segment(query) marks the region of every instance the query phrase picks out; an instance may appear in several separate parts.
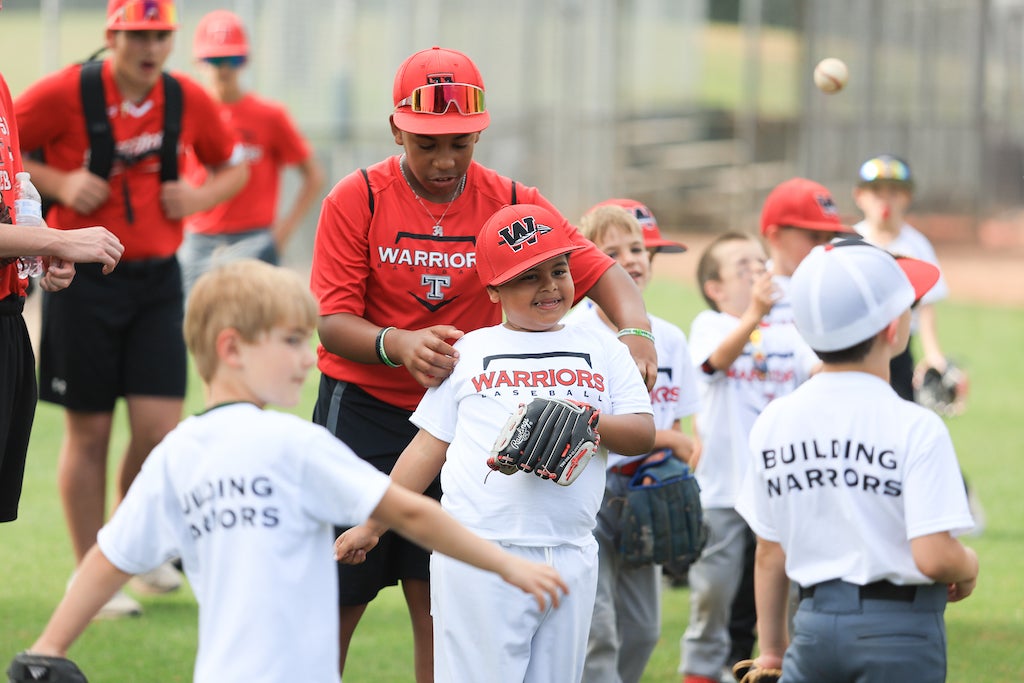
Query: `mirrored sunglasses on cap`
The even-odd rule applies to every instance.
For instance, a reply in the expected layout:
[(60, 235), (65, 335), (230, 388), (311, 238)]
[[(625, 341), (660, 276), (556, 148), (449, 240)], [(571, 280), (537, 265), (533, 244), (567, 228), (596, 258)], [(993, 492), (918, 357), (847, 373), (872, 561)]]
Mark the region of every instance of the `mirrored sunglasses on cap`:
[(904, 161), (892, 156), (880, 156), (865, 161), (861, 166), (859, 172), (859, 179), (861, 183), (869, 183), (879, 181), (891, 181), (912, 184), (910, 169)]
[(246, 56), (242, 55), (230, 55), (228, 56), (224, 56), (206, 57), (202, 59), (203, 62), (217, 68), (225, 66), (233, 68), (239, 68), (245, 64), (247, 60)]
[(445, 115), (453, 105), (463, 115), (481, 114), (486, 112), (484, 89), (477, 86), (461, 83), (438, 83), (418, 87), (407, 97), (398, 102), (396, 109), (408, 106), (413, 113)]
[(175, 4), (169, 0), (132, 0), (118, 10), (117, 19), (119, 23), (135, 23), (148, 22), (177, 25), (178, 20)]

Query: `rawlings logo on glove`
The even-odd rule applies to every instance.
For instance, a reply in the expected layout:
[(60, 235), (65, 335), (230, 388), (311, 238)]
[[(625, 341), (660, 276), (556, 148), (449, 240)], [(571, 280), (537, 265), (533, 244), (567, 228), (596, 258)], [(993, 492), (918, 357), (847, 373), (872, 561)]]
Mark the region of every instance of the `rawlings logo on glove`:
[(570, 400), (536, 398), (528, 404), (521, 404), (516, 412), (511, 415), (496, 439), (487, 463), (492, 470), (508, 475), (521, 471), (530, 472), (563, 486), (568, 486), (576, 480), (597, 451), (600, 439), (597, 429), (599, 411), (587, 404)]
[(88, 683), (84, 674), (72, 660), (66, 658), (32, 654), (27, 652), (21, 652), (14, 657), (7, 670), (7, 674), (10, 683), (31, 683), (39, 681), (45, 681), (51, 683)]

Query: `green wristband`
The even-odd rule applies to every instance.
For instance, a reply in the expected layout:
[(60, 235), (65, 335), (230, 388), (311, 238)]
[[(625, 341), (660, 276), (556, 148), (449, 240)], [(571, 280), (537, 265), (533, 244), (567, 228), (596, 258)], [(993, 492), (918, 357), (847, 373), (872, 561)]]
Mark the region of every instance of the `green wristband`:
[(650, 332), (641, 328), (624, 328), (617, 333), (617, 337), (620, 338), (629, 335), (636, 335), (648, 339), (653, 343), (655, 339), (654, 335)]
[(393, 368), (401, 367), (401, 365), (392, 361), (387, 355), (384, 346), (384, 337), (388, 331), (395, 329), (392, 325), (381, 329), (376, 337), (375, 348), (377, 356), (382, 363)]

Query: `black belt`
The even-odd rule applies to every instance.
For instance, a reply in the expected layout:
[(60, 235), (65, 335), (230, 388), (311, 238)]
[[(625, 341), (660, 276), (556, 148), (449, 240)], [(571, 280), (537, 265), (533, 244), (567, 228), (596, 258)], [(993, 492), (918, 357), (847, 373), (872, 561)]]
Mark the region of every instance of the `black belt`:
[[(891, 601), (914, 602), (918, 587), (914, 585), (897, 585), (885, 580), (859, 586), (860, 599), (887, 600)], [(814, 596), (817, 585), (799, 588), (799, 600)]]

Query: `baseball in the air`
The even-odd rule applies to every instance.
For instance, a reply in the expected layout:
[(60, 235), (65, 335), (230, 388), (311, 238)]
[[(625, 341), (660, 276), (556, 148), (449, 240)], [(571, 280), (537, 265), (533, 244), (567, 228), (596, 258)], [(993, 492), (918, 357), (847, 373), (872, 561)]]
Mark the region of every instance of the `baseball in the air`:
[(816, 86), (823, 92), (831, 94), (840, 91), (846, 85), (849, 74), (848, 68), (844, 62), (839, 59), (830, 57), (822, 60), (816, 65), (813, 74), (813, 79)]

